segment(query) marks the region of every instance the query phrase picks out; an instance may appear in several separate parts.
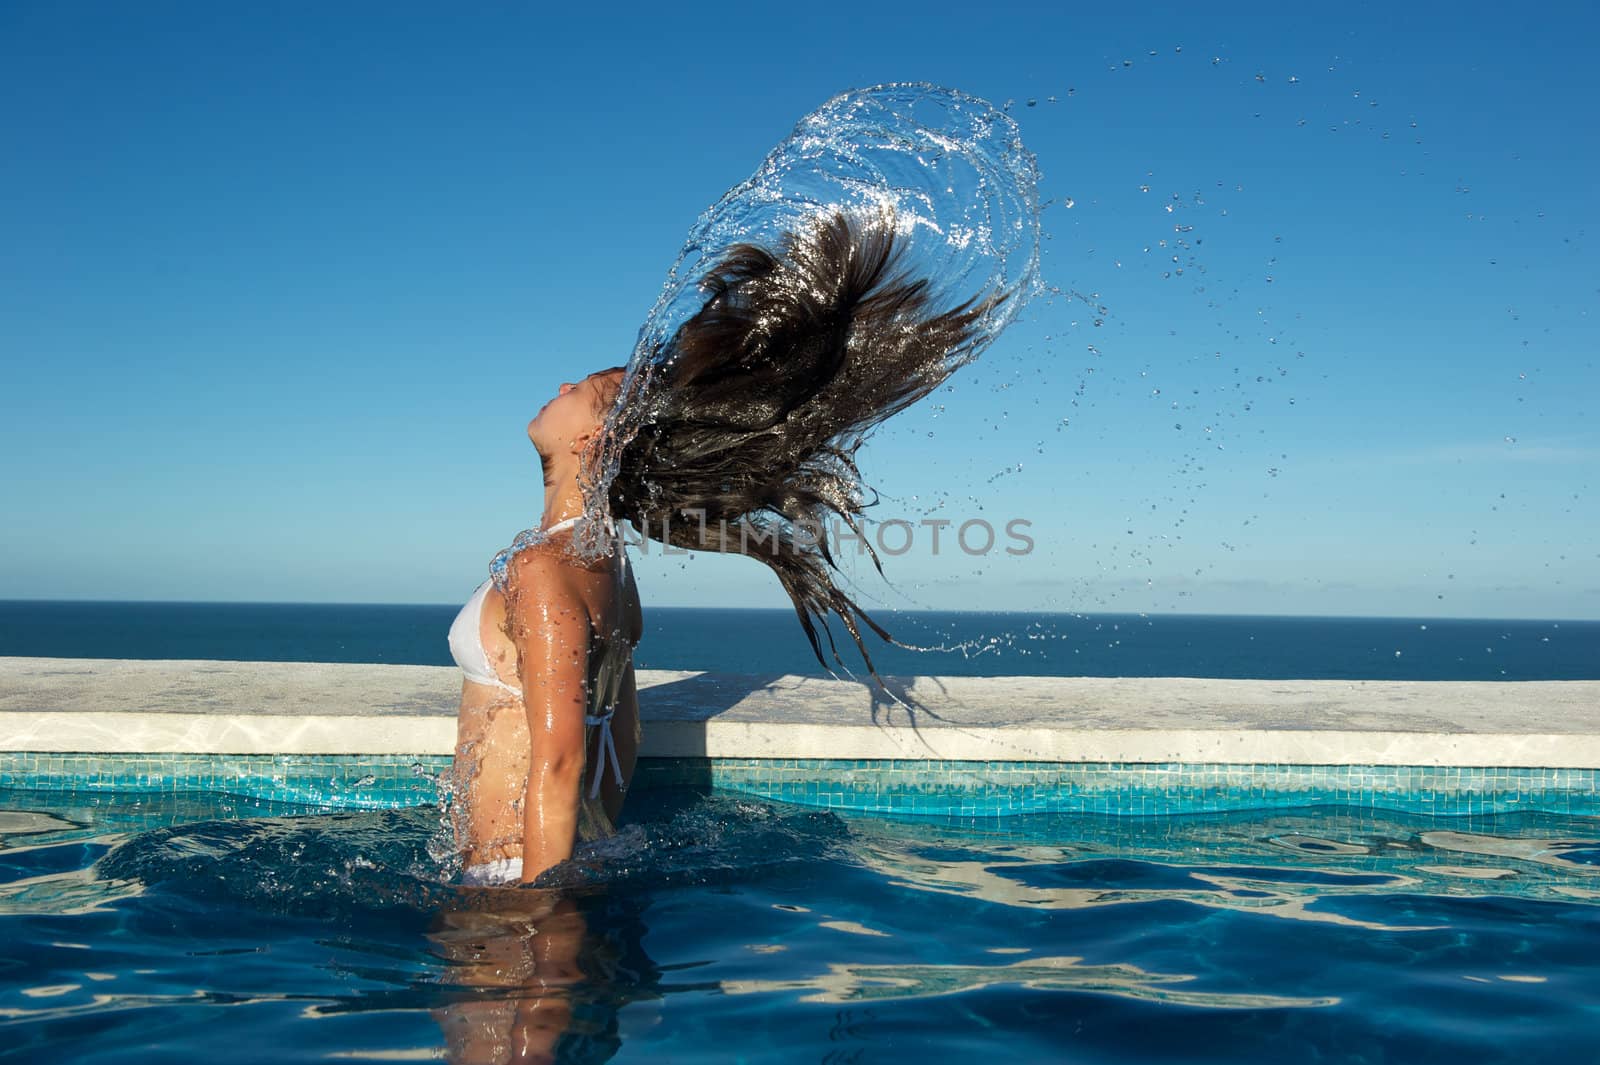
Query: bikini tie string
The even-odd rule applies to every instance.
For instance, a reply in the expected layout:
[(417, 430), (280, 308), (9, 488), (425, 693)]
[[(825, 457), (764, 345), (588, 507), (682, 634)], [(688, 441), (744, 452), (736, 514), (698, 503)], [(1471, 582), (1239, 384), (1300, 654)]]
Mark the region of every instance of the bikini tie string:
[(607, 760), (614, 771), (619, 788), (624, 782), (616, 745), (611, 726), (614, 708), (601, 715), (593, 716), (585, 715), (585, 725), (600, 725), (601, 764), (597, 766), (592, 783), (588, 792), (588, 798), (592, 800), (598, 796), (604, 774), (605, 764)]

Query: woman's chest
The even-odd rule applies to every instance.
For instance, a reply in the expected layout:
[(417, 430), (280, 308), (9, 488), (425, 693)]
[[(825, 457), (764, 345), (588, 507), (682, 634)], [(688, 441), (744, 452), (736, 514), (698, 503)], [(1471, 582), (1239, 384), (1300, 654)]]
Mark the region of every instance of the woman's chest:
[[(476, 628), (478, 646), (489, 670), (504, 683), (520, 687), (518, 641), (526, 641), (532, 634), (531, 627), (538, 625), (539, 607), (508, 604), (506, 596), (489, 581), (481, 597)], [(608, 588), (579, 589), (568, 609), (583, 612), (589, 623), (591, 656), (601, 645), (613, 643), (620, 636), (630, 648), (638, 636), (631, 631), (629, 612), (614, 583), (607, 582)]]

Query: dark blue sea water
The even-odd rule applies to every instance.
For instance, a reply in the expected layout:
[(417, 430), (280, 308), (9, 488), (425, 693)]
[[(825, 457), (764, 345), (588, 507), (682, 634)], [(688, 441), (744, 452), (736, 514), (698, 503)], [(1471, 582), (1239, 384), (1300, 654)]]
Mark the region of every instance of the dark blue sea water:
[[(1600, 621), (1571, 621), (918, 612), (877, 617), (899, 640), (936, 650), (908, 651), (865, 636), (878, 671), (891, 674), (1120, 676), (1175, 676), (1284, 679), (1548, 680), (1600, 678)], [(374, 605), (111, 602), (0, 600), (0, 656), (355, 662), (450, 665), (445, 635), (459, 605)], [(764, 674), (823, 674), (791, 610), (646, 609), (646, 632), (635, 657), (638, 667)], [(842, 628), (833, 626), (846, 667), (858, 671), (859, 662)]]

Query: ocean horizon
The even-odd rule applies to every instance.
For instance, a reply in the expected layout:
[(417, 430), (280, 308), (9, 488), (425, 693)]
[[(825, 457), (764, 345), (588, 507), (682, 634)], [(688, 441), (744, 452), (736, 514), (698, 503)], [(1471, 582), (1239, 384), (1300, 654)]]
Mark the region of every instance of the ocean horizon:
[[(1598, 620), (962, 611), (870, 612), (897, 639), (918, 649), (893, 646), (863, 629), (863, 640), (877, 670), (885, 675), (1205, 677), (1225, 679), (1327, 679), (1509, 681), (1600, 679), (1600, 624)], [(452, 666), (445, 637), (460, 604), (354, 604), (0, 599), (0, 655), (33, 657), (345, 662)], [(792, 609), (646, 607), (644, 635), (635, 653), (636, 667), (777, 676), (787, 674), (825, 676)], [(836, 674), (865, 675), (849, 633), (836, 620), (831, 627), (842, 667), (828, 656)]]

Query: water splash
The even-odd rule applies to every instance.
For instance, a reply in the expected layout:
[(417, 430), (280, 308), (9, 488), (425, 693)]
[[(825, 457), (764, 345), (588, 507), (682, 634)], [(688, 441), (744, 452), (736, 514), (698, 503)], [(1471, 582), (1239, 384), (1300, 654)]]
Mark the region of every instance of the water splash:
[[(695, 223), (640, 333), (584, 495), (587, 514), (608, 514), (607, 496), (625, 446), (658, 413), (651, 382), (672, 356), (670, 338), (705, 303), (704, 276), (733, 244), (748, 243), (777, 248), (784, 233), (800, 232), (831, 214), (893, 219), (903, 269), (930, 282), (934, 305), (945, 309), (998, 296), (975, 323), (975, 342), (950, 355), (947, 372), (969, 362), (1011, 322), (1039, 287), (1039, 231), (1038, 172), (1013, 119), (984, 100), (928, 84), (889, 84), (838, 94), (799, 122), (749, 179), (730, 189)], [(575, 535), (575, 544), (589, 554), (610, 551), (599, 522), (588, 522)]]
[[(456, 884), (460, 861), (448, 847), (441, 848), (440, 810), (425, 807), (191, 823), (144, 832), (117, 843), (94, 867), (94, 879), (104, 886), (102, 893), (155, 888), (269, 912), (320, 915), (427, 914), (464, 890)], [(750, 882), (798, 864), (820, 860), (848, 841), (846, 824), (832, 813), (735, 798), (667, 800), (664, 796), (640, 819), (613, 836), (579, 845), (572, 858), (550, 869), (536, 881), (541, 886), (576, 889), (627, 884), (646, 888)]]

